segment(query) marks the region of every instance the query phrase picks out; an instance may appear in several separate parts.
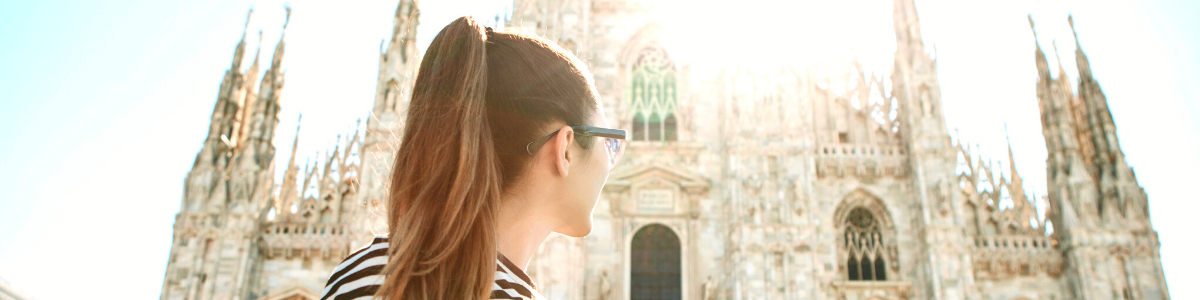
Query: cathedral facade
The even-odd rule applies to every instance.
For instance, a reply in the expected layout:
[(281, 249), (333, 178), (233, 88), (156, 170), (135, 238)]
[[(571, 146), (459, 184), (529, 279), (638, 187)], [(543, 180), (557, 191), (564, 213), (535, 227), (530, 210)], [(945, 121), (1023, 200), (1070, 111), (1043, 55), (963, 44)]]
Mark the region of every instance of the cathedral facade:
[[(711, 61), (686, 59), (692, 49), (672, 43), (670, 27), (656, 13), (684, 2), (617, 0), (515, 0), (507, 26), (545, 36), (580, 56), (591, 69), (609, 122), (632, 133), (621, 165), (611, 173), (596, 209), (593, 233), (584, 239), (552, 234), (539, 248), (527, 270), (548, 299), (827, 299), (831, 300), (914, 299), (1169, 299), (1156, 234), (1150, 224), (1147, 198), (1123, 156), (1107, 102), (1081, 49), (1076, 52), (1080, 82), (1075, 93), (1061, 65), (1054, 75), (1036, 39), (1037, 89), (1047, 150), (1047, 208), (1039, 214), (1015, 167), (1003, 175), (947, 133), (935, 60), (926, 53), (913, 0), (894, 0), (896, 50), (890, 74), (873, 74), (852, 63), (838, 69), (783, 66), (769, 70), (718, 66), (719, 72), (694, 72)], [(319, 157), (319, 163), (298, 165), (294, 142), (282, 181), (276, 184), (273, 143), (285, 74), (279, 69), (285, 48), (282, 37), (261, 80), (257, 55), (249, 67), (240, 65), (246, 49), (245, 35), (221, 84), (208, 135), (187, 177), (160, 299), (316, 299), (333, 268), (348, 254), (370, 242), (372, 235), (384, 233), (382, 204), (420, 57), (415, 39), (420, 9), (415, 0), (399, 1), (391, 40), (380, 58), (376, 100), (364, 127), (341, 138), (338, 147)]]

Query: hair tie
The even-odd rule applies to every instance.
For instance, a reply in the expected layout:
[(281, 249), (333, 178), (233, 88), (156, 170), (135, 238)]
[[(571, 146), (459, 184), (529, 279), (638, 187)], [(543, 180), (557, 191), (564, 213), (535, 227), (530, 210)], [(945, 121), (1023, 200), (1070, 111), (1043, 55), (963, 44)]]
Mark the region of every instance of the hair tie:
[(490, 38), (493, 35), (494, 31), (491, 27), (490, 27), (485, 26), (486, 35)]

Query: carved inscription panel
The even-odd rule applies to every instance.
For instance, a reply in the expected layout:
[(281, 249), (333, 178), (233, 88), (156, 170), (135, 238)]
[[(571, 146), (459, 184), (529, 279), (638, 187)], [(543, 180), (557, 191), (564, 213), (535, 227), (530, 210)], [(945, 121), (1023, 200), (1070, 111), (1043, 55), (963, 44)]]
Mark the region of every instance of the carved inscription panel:
[(638, 213), (647, 213), (652, 214), (671, 213), (675, 211), (677, 199), (675, 191), (668, 189), (643, 189), (638, 192), (636, 200), (636, 208)]

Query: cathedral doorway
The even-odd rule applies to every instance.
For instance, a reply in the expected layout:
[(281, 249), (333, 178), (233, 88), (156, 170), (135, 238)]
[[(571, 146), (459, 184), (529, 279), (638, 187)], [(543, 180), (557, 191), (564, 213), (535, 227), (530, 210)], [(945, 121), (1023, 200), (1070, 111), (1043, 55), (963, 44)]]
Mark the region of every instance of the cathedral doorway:
[(653, 224), (640, 228), (632, 239), (630, 286), (630, 300), (669, 300), (682, 299), (681, 263), (680, 240), (676, 234), (668, 227), (660, 224)]

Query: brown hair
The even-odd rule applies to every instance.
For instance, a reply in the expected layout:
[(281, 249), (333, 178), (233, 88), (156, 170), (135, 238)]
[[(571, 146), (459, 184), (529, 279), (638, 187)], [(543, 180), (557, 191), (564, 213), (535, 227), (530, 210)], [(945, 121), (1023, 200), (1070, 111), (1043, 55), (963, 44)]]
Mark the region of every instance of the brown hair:
[[(445, 27), (433, 40), (424, 56), (416, 79), (402, 139), (391, 176), (391, 189), (387, 205), (390, 241), (389, 260), (383, 272), (386, 278), (376, 296), (386, 299), (486, 299), (492, 287), (498, 250), (495, 227), (500, 195), (525, 172), (530, 157), (525, 151), (525, 144), (537, 139), (551, 122), (560, 121), (570, 125), (583, 125), (600, 108), (590, 73), (578, 59), (553, 43), (539, 37), (513, 32), (493, 32), (470, 17), (460, 17)], [(584, 148), (590, 147), (590, 139), (577, 139)]]

